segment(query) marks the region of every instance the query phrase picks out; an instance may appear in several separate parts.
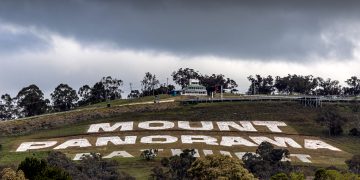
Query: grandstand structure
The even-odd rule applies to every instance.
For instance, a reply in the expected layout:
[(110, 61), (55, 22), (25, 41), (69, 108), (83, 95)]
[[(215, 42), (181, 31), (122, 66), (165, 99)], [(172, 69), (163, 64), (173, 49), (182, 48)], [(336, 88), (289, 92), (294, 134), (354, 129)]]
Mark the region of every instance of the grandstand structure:
[(206, 87), (200, 84), (199, 80), (194, 79), (190, 79), (189, 81), (189, 85), (183, 88), (182, 91), (181, 95), (198, 96), (207, 96), (207, 92)]

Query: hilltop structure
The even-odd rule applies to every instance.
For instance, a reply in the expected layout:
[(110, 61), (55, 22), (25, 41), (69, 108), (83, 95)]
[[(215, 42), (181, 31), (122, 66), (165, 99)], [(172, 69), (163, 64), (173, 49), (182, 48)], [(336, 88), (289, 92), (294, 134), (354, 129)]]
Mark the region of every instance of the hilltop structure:
[(194, 79), (190, 79), (189, 81), (189, 85), (186, 87), (182, 89), (182, 94), (180, 95), (200, 96), (207, 96), (207, 91), (205, 86), (201, 85), (200, 84), (199, 80)]

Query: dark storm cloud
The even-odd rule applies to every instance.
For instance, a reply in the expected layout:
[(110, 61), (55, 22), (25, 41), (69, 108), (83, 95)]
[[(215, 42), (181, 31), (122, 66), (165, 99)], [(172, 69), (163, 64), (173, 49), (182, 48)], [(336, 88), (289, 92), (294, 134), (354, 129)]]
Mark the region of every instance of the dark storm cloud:
[[(47, 29), (65, 36), (73, 37), (83, 43), (110, 42), (118, 48), (141, 50), (147, 50), (164, 51), (184, 56), (208, 55), (223, 56), (232, 58), (266, 60), (276, 59), (301, 61), (307, 59), (312, 55), (323, 57), (334, 56), (338, 58), (351, 58), (355, 46), (350, 37), (332, 37), (346, 29), (337, 28), (343, 23), (358, 23), (360, 15), (360, 1), (332, 1), (328, 0), (312, 1), (301, 0), (295, 1), (234, 1), (226, 0), (222, 1), (214, 0), (203, 1), (197, 0), (176, 1), (172, 0), (163, 1), (157, 0), (129, 1), (85, 1), (81, 0), (65, 1), (34, 0), (30, 1), (20, 0), (0, 0), (0, 19), (10, 23), (32, 26)], [(327, 33), (328, 40), (324, 40), (324, 33)]]

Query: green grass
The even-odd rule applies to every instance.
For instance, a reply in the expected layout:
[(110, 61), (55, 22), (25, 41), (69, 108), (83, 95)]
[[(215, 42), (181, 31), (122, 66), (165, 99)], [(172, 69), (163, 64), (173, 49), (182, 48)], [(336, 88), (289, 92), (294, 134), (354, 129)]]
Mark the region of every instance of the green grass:
[[(248, 120), (260, 120), (285, 121), (289, 127), (286, 131), (295, 134), (317, 136), (329, 142), (333, 145), (339, 148), (350, 154), (341, 156), (341, 158), (337, 158), (331, 159), (336, 163), (338, 167), (344, 168), (344, 158), (348, 158), (353, 154), (359, 153), (360, 145), (360, 138), (352, 137), (345, 135), (338, 137), (328, 137), (324, 127), (319, 126), (315, 121), (317, 115), (318, 109), (306, 108), (294, 102), (228, 102), (224, 103), (209, 103), (205, 104), (189, 105), (161, 111), (127, 112), (120, 113), (108, 118), (97, 118), (89, 119), (80, 123), (69, 125), (65, 125), (60, 128), (40, 130), (27, 135), (7, 137), (0, 137), (0, 144), (4, 145), (0, 153), (0, 165), (17, 164), (27, 156), (35, 156), (41, 158), (46, 157), (48, 152), (44, 151), (40, 151), (29, 153), (17, 153), (11, 152), (16, 148), (15, 144), (19, 142), (29, 141), (29, 139), (47, 139), (62, 136), (86, 136), (86, 131), (89, 125), (93, 123), (104, 122), (130, 121), (163, 120), (212, 121), (218, 121), (225, 120), (229, 121)], [(159, 164), (159, 159), (153, 162), (145, 162), (137, 158), (119, 158), (115, 160), (120, 161), (120, 169), (139, 179), (147, 179), (151, 169)], [(340, 105), (341, 114), (349, 119), (348, 124), (344, 127), (345, 133), (357, 124), (360, 113), (354, 113), (348, 105)], [(311, 165), (323, 167), (331, 165), (322, 160)], [(112, 106), (129, 103), (118, 100), (112, 102)], [(118, 147), (109, 147), (106, 151), (116, 150)], [(100, 104), (96, 107), (106, 106), (106, 103)], [(140, 100), (145, 102), (149, 100), (144, 98)]]
[[(106, 107), (108, 103), (109, 104), (112, 106), (124, 105), (126, 104), (135, 103), (146, 102), (153, 101), (155, 100), (154, 96), (147, 96), (143, 97), (134, 99), (123, 99), (113, 100), (106, 102), (102, 102), (87, 106), (81, 107), (80, 108), (80, 109), (84, 108), (99, 107)], [(164, 100), (174, 98), (173, 96), (165, 94), (158, 95), (160, 100)]]

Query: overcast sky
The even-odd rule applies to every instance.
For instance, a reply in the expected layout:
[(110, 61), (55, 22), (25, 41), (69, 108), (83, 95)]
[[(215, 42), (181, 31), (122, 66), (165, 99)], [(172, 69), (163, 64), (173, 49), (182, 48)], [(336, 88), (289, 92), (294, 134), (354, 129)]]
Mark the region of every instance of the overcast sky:
[(128, 93), (130, 81), (135, 89), (140, 89), (140, 82), (146, 71), (156, 74), (161, 83), (165, 83), (167, 78), (171, 79), (171, 73), (181, 67), (192, 67), (204, 74), (220, 73), (237, 81), (242, 92), (248, 88), (247, 76), (255, 74), (281, 76), (292, 74), (312, 75), (340, 80), (341, 83), (352, 76), (360, 76), (360, 1), (316, 0), (285, 0), (281, 1), (257, 0), (248, 1), (214, 0), (123, 0), (119, 1), (101, 0), (74, 0), (70, 1), (40, 0), (0, 0), (0, 94), (9, 93), (13, 96), (23, 87), (33, 84), (38, 85), (48, 96), (59, 83), (66, 83), (76, 89), (85, 84), (92, 85), (102, 77), (107, 75), (124, 80), (124, 90)]

